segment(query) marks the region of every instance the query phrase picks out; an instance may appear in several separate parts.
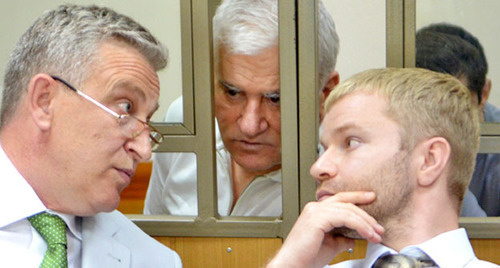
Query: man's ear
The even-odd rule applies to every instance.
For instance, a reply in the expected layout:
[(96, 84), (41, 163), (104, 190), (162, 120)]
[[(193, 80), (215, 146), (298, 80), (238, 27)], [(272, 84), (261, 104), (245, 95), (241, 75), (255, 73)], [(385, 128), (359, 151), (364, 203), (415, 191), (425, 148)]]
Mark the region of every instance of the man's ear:
[(451, 150), (449, 142), (444, 137), (432, 137), (422, 142), (415, 148), (414, 153), (416, 153), (418, 172), (418, 184), (423, 187), (432, 185), (447, 169), (450, 158)]
[(29, 104), (30, 113), (35, 124), (43, 131), (50, 129), (52, 123), (54, 99), (57, 93), (57, 86), (56, 81), (46, 74), (37, 74), (33, 76), (28, 85), (28, 91), (27, 96)]
[(323, 96), (319, 99), (325, 100), (333, 89), (339, 82), (339, 74), (337, 71), (333, 70), (329, 75), (329, 76), (325, 85), (321, 93)]
[(485, 106), (489, 98), (489, 97), (491, 90), (492, 84), (491, 79), (486, 79), (486, 80), (481, 92), (481, 102), (479, 105), (481, 109), (484, 109)]
[(320, 118), (320, 122), (321, 122), (324, 116), (324, 106), (326, 98), (328, 97), (330, 93), (333, 89), (339, 82), (339, 75), (337, 71), (333, 70), (329, 75), (326, 83), (322, 90), (321, 90), (319, 98), (319, 104), (320, 110), (319, 114)]

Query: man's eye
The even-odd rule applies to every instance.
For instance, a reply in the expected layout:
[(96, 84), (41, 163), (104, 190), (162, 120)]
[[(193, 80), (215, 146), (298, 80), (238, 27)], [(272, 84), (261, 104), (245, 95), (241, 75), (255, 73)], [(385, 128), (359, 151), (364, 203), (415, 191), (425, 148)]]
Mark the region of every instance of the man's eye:
[(279, 104), (280, 102), (280, 94), (278, 93), (269, 93), (271, 94), (266, 94), (265, 97), (274, 104)]
[(277, 96), (273, 96), (269, 98), (271, 102), (278, 104), (279, 104), (280, 100), (280, 96), (279, 95)]
[(360, 141), (351, 138), (347, 140), (347, 144), (348, 148), (356, 148), (360, 145)]
[(229, 96), (234, 97), (238, 95), (239, 93), (239, 91), (232, 89), (227, 89), (226, 92)]
[(325, 146), (324, 146), (321, 144), (319, 144), (317, 150), (318, 155), (321, 156), (326, 150)]
[(121, 111), (125, 113), (129, 114), (132, 108), (132, 104), (128, 102), (121, 102), (123, 103), (119, 103), (118, 105)]
[(241, 96), (241, 90), (238, 89), (230, 85), (225, 83), (226, 82), (219, 81), (221, 88), (228, 97), (233, 98), (237, 98), (240, 94)]

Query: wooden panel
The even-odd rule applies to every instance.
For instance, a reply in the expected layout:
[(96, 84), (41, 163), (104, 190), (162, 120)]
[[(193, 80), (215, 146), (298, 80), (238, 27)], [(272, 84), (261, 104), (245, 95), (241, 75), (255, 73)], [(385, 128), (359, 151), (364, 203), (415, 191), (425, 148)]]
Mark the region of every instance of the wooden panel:
[(213, 238), (191, 237), (154, 237), (159, 241), (177, 252), (181, 256), (184, 268), (197, 267), (262, 267), (275, 254), (282, 244), (281, 238)]
[(480, 259), (489, 261), (498, 264), (500, 264), (500, 239), (473, 239), (472, 238), (471, 243), (474, 249), (476, 256)]
[[(159, 241), (179, 253), (185, 268), (196, 267), (262, 267), (276, 252), (280, 247), (282, 243), (281, 238), (210, 238), (188, 237), (154, 237)], [(478, 258), (498, 264), (500, 264), (500, 239), (472, 239), (471, 243)], [(332, 260), (331, 264), (337, 263), (345, 260), (356, 259), (361, 259), (365, 257), (367, 241), (362, 240), (357, 240), (352, 253), (344, 252), (340, 254)]]
[(119, 205), (117, 209), (121, 212), (125, 214), (142, 214), (144, 206), (144, 201), (149, 183), (149, 179), (151, 174), (152, 162), (144, 162), (139, 164), (134, 175), (131, 179), (130, 185), (123, 190), (121, 194), (121, 200)]
[(363, 259), (364, 258), (366, 254), (366, 250), (367, 242), (364, 240), (356, 240), (355, 242), (355, 246), (353, 249), (352, 253), (347, 252), (343, 252), (337, 255), (329, 264), (333, 264), (341, 262), (347, 260), (359, 259)]

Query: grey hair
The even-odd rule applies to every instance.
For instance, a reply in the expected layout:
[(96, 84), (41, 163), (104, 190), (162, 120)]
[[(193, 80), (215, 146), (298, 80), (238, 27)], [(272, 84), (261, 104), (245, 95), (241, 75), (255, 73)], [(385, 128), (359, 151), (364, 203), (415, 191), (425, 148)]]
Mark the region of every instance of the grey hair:
[(138, 50), (148, 61), (156, 71), (163, 69), (167, 65), (168, 51), (149, 31), (129, 17), (118, 13), (109, 8), (96, 6), (62, 5), (55, 9), (45, 12), (21, 37), (11, 54), (5, 75), (0, 127), (12, 117), (32, 77), (38, 73), (46, 73), (63, 77), (78, 87), (87, 79), (91, 72), (90, 66), (96, 59), (99, 47), (104, 42), (110, 40), (118, 40), (125, 43)]
[(326, 9), (320, 0), (318, 3), (318, 44), (319, 66), (319, 84), (322, 89), (327, 81), (329, 75), (335, 68), (340, 47), (339, 42), (339, 38), (335, 26), (333, 19), (329, 13)]
[[(224, 0), (217, 9), (213, 19), (214, 52), (215, 62), (218, 63), (219, 57), (219, 48), (223, 46), (228, 54), (257, 55), (266, 49), (278, 45), (279, 28), (278, 27), (278, 0)], [(335, 69), (336, 61), (339, 49), (339, 40), (332, 17), (328, 12), (321, 1), (319, 1), (318, 12), (318, 32), (319, 36), (318, 41), (319, 45), (318, 49), (319, 59), (319, 84), (323, 87), (331, 71)]]

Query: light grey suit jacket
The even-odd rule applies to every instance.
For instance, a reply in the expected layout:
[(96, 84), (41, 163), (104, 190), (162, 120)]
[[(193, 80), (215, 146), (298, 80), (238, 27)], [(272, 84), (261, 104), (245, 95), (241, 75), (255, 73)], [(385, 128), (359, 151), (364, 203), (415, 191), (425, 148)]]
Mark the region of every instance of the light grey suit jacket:
[(181, 261), (179, 257), (176, 253), (155, 240), (145, 233), (121, 213), (117, 211), (109, 213), (100, 213), (91, 217), (83, 217), (82, 222), (82, 267), (87, 268), (106, 267), (182, 267)]

